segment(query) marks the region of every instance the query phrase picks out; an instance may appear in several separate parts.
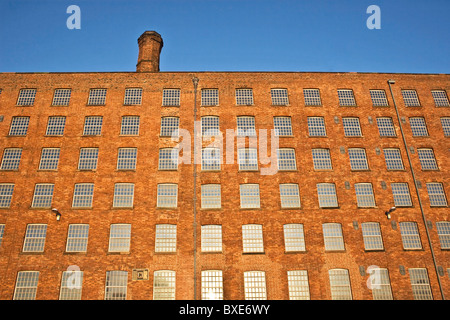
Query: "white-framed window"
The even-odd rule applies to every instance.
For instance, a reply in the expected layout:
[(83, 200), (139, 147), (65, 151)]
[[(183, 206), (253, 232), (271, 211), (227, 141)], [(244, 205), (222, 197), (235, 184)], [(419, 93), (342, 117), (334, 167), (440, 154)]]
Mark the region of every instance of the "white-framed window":
[(140, 116), (122, 116), (120, 135), (136, 136), (139, 135), (140, 120)]
[(356, 106), (356, 103), (354, 95), (353, 90), (345, 89), (340, 89), (336, 91), (338, 92), (339, 104), (341, 106)]
[(271, 99), (272, 105), (280, 106), (284, 106), (289, 105), (288, 91), (289, 90), (280, 88), (278, 89), (274, 88), (276, 89), (271, 89)]
[(382, 239), (380, 224), (377, 222), (366, 222), (361, 224), (362, 233), (365, 249), (365, 250), (369, 251), (374, 250), (384, 250), (384, 247)]
[(342, 119), (344, 130), (344, 135), (347, 137), (361, 137), (362, 135), (359, 118), (353, 117), (344, 117)]
[(177, 224), (156, 224), (155, 241), (155, 252), (161, 253), (162, 252), (176, 252), (177, 236)]
[(371, 183), (356, 183), (355, 186), (355, 190), (357, 202), (358, 207), (363, 208), (367, 208), (374, 207), (376, 206), (375, 201), (372, 185)]
[(131, 234), (131, 224), (111, 224), (110, 228), (109, 247), (108, 252), (129, 252), (130, 248)]
[(143, 92), (142, 88), (127, 88), (125, 89), (124, 100), (124, 105), (141, 105), (142, 103), (142, 92)]
[(237, 136), (256, 136), (255, 121), (255, 117), (251, 116), (238, 116), (237, 119)]
[(303, 89), (304, 98), (305, 106), (320, 106), (322, 105), (321, 100), (320, 93), (319, 89)]
[(449, 107), (450, 105), (450, 103), (447, 94), (445, 90), (432, 90), (431, 93), (435, 103), (436, 108), (437, 107)]
[(92, 207), (93, 197), (94, 188), (94, 184), (92, 183), (77, 183), (79, 184), (75, 184), (73, 200), (72, 207), (85, 208), (87, 208)]
[(159, 150), (158, 170), (177, 170), (178, 168), (178, 149), (174, 148), (163, 148)]
[(48, 118), (48, 122), (46, 130), (46, 135), (49, 136), (62, 136), (64, 133), (66, 118), (65, 116), (51, 116)]
[(426, 183), (426, 186), (429, 198), (431, 208), (432, 207), (446, 207), (447, 205), (447, 201), (442, 183), (434, 182), (429, 182), (431, 183)]
[(400, 222), (399, 224), (402, 240), (403, 248), (406, 250), (411, 250), (422, 249), (422, 246), (420, 238), (419, 233), (418, 227), (416, 222)]
[(105, 295), (104, 300), (126, 300), (127, 293), (128, 271), (106, 271), (105, 291)]
[(236, 89), (235, 92), (236, 104), (239, 105), (253, 105), (253, 90), (249, 88), (244, 88), (240, 89)]
[(283, 225), (284, 236), (285, 252), (294, 252), (305, 251), (305, 244), (303, 224), (292, 223)]
[(325, 249), (327, 251), (340, 251), (345, 250), (344, 242), (341, 224), (337, 223), (324, 223), (322, 225), (324, 241)]
[(287, 136), (292, 136), (293, 134), (292, 128), (291, 117), (287, 116), (277, 116), (273, 117), (274, 124), (275, 136), (282, 136), (280, 137)]
[(332, 170), (332, 164), (329, 149), (321, 148), (315, 148), (317, 149), (312, 149), (312, 155), (314, 170)]
[(277, 149), (278, 170), (282, 171), (291, 170), (297, 170), (296, 163), (295, 150), (291, 148), (283, 148), (281, 149)]
[(50, 184), (45, 183), (41, 184), (36, 184), (35, 187), (32, 205), (33, 208), (50, 208), (51, 206), (54, 188), (54, 184)]
[(30, 106), (34, 105), (35, 98), (36, 94), (36, 89), (21, 89), (19, 92), (17, 103), (18, 106)]
[(201, 275), (201, 300), (223, 300), (223, 279), (222, 270), (202, 270)]
[(201, 126), (202, 136), (206, 137), (213, 136), (220, 136), (219, 117), (217, 116), (204, 116), (202, 117), (201, 118)]
[(88, 101), (88, 105), (92, 106), (99, 105), (105, 105), (107, 89), (90, 89)]
[(438, 167), (436, 159), (432, 148), (418, 148), (417, 151), (422, 170), (438, 170)]
[(180, 106), (180, 89), (176, 89), (175, 88), (171, 89), (163, 89), (163, 96), (162, 105), (165, 106)]
[(239, 170), (242, 171), (253, 171), (258, 170), (258, 168), (257, 149), (253, 148), (240, 148), (242, 149), (238, 149), (238, 158)]
[(92, 136), (96, 136), (101, 135), (102, 126), (103, 118), (102, 116), (86, 116), (85, 119), (83, 134), (83, 135)]
[(410, 128), (411, 126), (412, 135), (416, 137), (423, 137), (428, 136), (428, 132), (425, 120), (423, 117), (411, 117), (410, 119), (409, 117)]
[(288, 270), (287, 273), (288, 284), (289, 296), (289, 300), (310, 300), (310, 295), (308, 275), (307, 270)]
[(87, 250), (89, 230), (89, 224), (70, 224), (68, 229), (68, 233), (66, 247), (66, 252), (86, 252)]
[(118, 152), (117, 169), (118, 170), (135, 170), (136, 168), (137, 154), (137, 148), (119, 148)]
[(245, 300), (267, 300), (266, 286), (265, 271), (245, 271), (244, 274), (244, 292)]
[(28, 224), (25, 235), (23, 246), (23, 252), (43, 252), (45, 244), (47, 228), (47, 224)]
[(37, 289), (39, 276), (39, 271), (18, 271), (17, 276), (13, 300), (35, 300), (36, 298)]
[(153, 293), (153, 300), (175, 300), (176, 286), (176, 275), (175, 271), (169, 270), (159, 270), (154, 272)]
[(397, 207), (406, 206), (412, 206), (412, 200), (410, 195), (409, 188), (407, 183), (391, 183), (392, 192), (394, 201), (394, 205)]
[(177, 117), (162, 117), (161, 120), (161, 126), (160, 135), (163, 136), (172, 137), (170, 136), (178, 137), (179, 133), (179, 118)]
[(372, 292), (373, 300), (393, 300), (392, 291), (389, 276), (388, 269), (384, 268), (370, 268), (370, 274), (372, 278)]
[(201, 225), (201, 252), (222, 252), (222, 225)]
[(177, 206), (177, 201), (178, 185), (176, 184), (158, 184), (157, 189), (157, 207), (164, 208), (176, 208)]
[(396, 148), (385, 148), (387, 149), (383, 149), (385, 161), (387, 169), (388, 170), (404, 170), (404, 167), (401, 155), (400, 149)]
[(445, 137), (450, 137), (450, 117), (442, 117), (441, 119), (440, 117), (441, 123), (441, 124), (444, 134)]
[(254, 224), (248, 224), (242, 226), (242, 230), (243, 252), (246, 253), (263, 253), (264, 251), (263, 236), (263, 232), (262, 225)]
[(70, 102), (71, 94), (71, 89), (55, 89), (52, 104), (52, 106), (68, 106)]
[(409, 272), (412, 291), (414, 300), (433, 300), (433, 297), (429, 280), (428, 273), (426, 268), (411, 268), (407, 271)]
[(70, 271), (63, 271), (61, 279), (61, 283), (59, 300), (81, 300), (82, 288), (83, 275), (83, 271), (72, 270)]
[(257, 184), (241, 184), (240, 187), (240, 202), (241, 208), (260, 208), (260, 198), (259, 185)]
[(21, 158), (22, 153), (22, 149), (20, 148), (5, 148), (3, 154), (2, 161), (0, 166), (0, 170), (18, 170)]
[(380, 117), (378, 118), (377, 119), (377, 125), (379, 132), (380, 137), (396, 137), (396, 133), (392, 118), (386, 117)]
[(334, 183), (320, 183), (316, 185), (318, 186), (317, 187), (319, 206), (322, 208), (327, 208), (338, 207), (338, 201), (336, 192), (336, 188)]
[(14, 188), (14, 184), (8, 183), (0, 183), (0, 208), (6, 208), (10, 207), (12, 197)]
[(202, 151), (201, 170), (204, 171), (211, 171), (220, 170), (221, 168), (221, 158), (220, 149), (218, 148), (211, 148), (207, 147), (209, 148), (203, 148)]
[(221, 185), (219, 184), (205, 184), (201, 186), (201, 207), (205, 209), (208, 208), (221, 208)]
[(417, 93), (415, 90), (402, 90), (402, 95), (404, 102), (405, 106), (410, 107), (420, 107), (420, 104)]
[(349, 147), (348, 152), (350, 163), (351, 170), (369, 170), (365, 149), (359, 148), (350, 148)]
[(279, 184), (280, 196), (281, 208), (300, 208), (301, 204), (300, 203), (299, 189), (298, 184), (292, 184), (288, 183), (290, 184)]
[(80, 151), (78, 166), (78, 170), (96, 170), (97, 168), (98, 156), (99, 152), (98, 148), (81, 148)]
[(0, 224), (0, 247), (3, 239), (3, 237), (5, 228), (5, 224)]
[(329, 269), (329, 276), (331, 295), (331, 300), (352, 300), (352, 294), (351, 290), (350, 279), (348, 270), (344, 269)]
[(439, 238), (441, 249), (450, 249), (450, 222), (448, 221), (437, 221), (436, 224), (437, 233)]
[(219, 90), (217, 89), (202, 89), (201, 92), (201, 106), (218, 106), (219, 104)]
[(326, 131), (324, 119), (323, 117), (309, 117), (307, 118), (308, 132), (310, 137), (325, 137), (327, 136)]
[(9, 134), (9, 136), (24, 136), (27, 134), (29, 123), (30, 117), (26, 116), (25, 117), (21, 116), (16, 116), (12, 118)]
[(131, 208), (133, 207), (134, 195), (134, 183), (116, 183), (115, 185), (114, 192), (113, 207), (118, 208)]
[(373, 106), (376, 107), (385, 107), (389, 106), (385, 90), (370, 90), (370, 94)]
[(42, 150), (40, 162), (39, 166), (39, 170), (57, 170), (60, 156), (60, 148), (43, 148)]

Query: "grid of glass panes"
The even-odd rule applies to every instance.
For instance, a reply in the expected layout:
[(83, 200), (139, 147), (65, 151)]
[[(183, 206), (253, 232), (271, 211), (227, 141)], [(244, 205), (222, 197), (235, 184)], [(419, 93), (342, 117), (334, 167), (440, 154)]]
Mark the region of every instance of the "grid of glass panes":
[(305, 106), (320, 106), (322, 105), (320, 96), (320, 92), (319, 89), (303, 89)]
[(322, 225), (323, 231), (325, 250), (330, 251), (345, 250), (344, 242), (341, 225), (338, 223), (326, 223)]
[(36, 184), (32, 203), (32, 207), (35, 208), (47, 208), (51, 207), (51, 205), (53, 194), (54, 188), (54, 184)]
[(370, 94), (373, 106), (377, 107), (382, 106), (388, 106), (388, 102), (385, 91), (383, 90), (370, 90)]
[(433, 300), (431, 288), (429, 281), (428, 273), (426, 268), (411, 268), (408, 270), (410, 277), (410, 279), (414, 300)]
[(409, 117), (410, 128), (411, 126), (412, 135), (416, 137), (427, 136), (428, 136), (428, 133), (426, 123), (424, 118), (422, 117), (411, 117), (410, 119)]
[(178, 185), (176, 184), (158, 184), (157, 189), (157, 207), (170, 208), (176, 208), (177, 206), (177, 199)]
[(176, 252), (177, 232), (177, 225), (173, 224), (156, 224), (155, 243), (155, 252)]
[(99, 151), (98, 148), (81, 148), (80, 151), (79, 161), (78, 166), (78, 170), (96, 170), (97, 166), (98, 159), (98, 155)]
[(201, 274), (201, 300), (223, 300), (223, 276), (221, 270), (203, 270)]
[(354, 95), (352, 90), (345, 89), (341, 89), (336, 91), (338, 92), (339, 104), (341, 106), (356, 106), (356, 103)]
[(332, 183), (319, 183), (321, 184), (317, 184), (317, 188), (319, 205), (321, 208), (332, 207), (338, 207), (338, 203), (335, 185)]
[(298, 184), (279, 184), (281, 208), (300, 208), (300, 204), (299, 189)]
[(362, 208), (369, 207), (375, 207), (375, 200), (372, 185), (371, 183), (356, 183), (355, 186), (355, 190), (357, 202), (358, 207)]
[(165, 106), (180, 106), (180, 89), (163, 89), (163, 98), (162, 105)]
[(379, 117), (381, 118), (377, 118), (377, 125), (379, 132), (380, 137), (394, 137), (397, 135), (396, 134), (392, 118), (384, 117)]
[(222, 252), (222, 225), (201, 225), (201, 252)]
[(89, 224), (70, 224), (69, 226), (66, 247), (66, 252), (86, 252), (87, 250), (88, 239), (89, 229)]
[(116, 183), (115, 185), (114, 192), (113, 207), (120, 208), (132, 208), (133, 206), (134, 194), (134, 184), (132, 183)]
[(111, 224), (110, 228), (109, 247), (108, 252), (129, 252), (130, 248), (131, 232), (131, 224)]
[(432, 182), (434, 183), (426, 183), (427, 190), (429, 198), (430, 204), (430, 206), (435, 207), (445, 207), (447, 206), (447, 202), (442, 183)]
[(40, 162), (39, 166), (39, 170), (57, 170), (60, 156), (60, 148), (43, 148), (42, 150)]
[(120, 135), (139, 135), (140, 120), (140, 116), (123, 116), (122, 119), (121, 126)]
[(350, 163), (351, 170), (367, 170), (369, 169), (365, 150), (361, 148), (350, 148), (349, 147), (348, 152)]
[(289, 105), (288, 90), (286, 89), (271, 89), (271, 97), (272, 105)]
[(329, 149), (312, 149), (312, 156), (314, 168), (316, 170), (331, 170), (332, 168), (330, 153)]
[(436, 107), (449, 107), (450, 105), (448, 97), (445, 90), (432, 90), (431, 93), (433, 97), (435, 104)]
[(3, 239), (3, 236), (5, 228), (5, 224), (0, 224), (0, 247)]
[(2, 161), (0, 166), (0, 170), (18, 170), (21, 158), (22, 153), (22, 149), (20, 148), (8, 148), (4, 149)]
[(266, 291), (266, 287), (265, 272), (261, 271), (248, 271), (244, 273), (244, 292), (245, 300), (267, 300)]
[(359, 120), (358, 118), (350, 117), (345, 117), (343, 118), (342, 118), (344, 130), (344, 135), (347, 137), (358, 137), (362, 136), (362, 133)]
[(220, 149), (218, 148), (203, 148), (202, 151), (201, 170), (206, 171), (220, 170), (221, 168), (221, 164)]
[(70, 101), (71, 95), (71, 89), (55, 89), (52, 104), (52, 106), (68, 106)]
[(436, 227), (440, 243), (441, 249), (450, 249), (450, 222), (446, 221), (438, 221), (440, 222), (436, 222)]
[(153, 300), (175, 300), (175, 279), (176, 275), (175, 271), (167, 270), (160, 270), (154, 272), (153, 295)]
[(221, 185), (219, 184), (206, 184), (201, 186), (201, 207), (204, 208), (221, 208)]
[(10, 207), (12, 197), (14, 188), (14, 184), (5, 183), (1, 183), (0, 186), (0, 208), (6, 208)]
[(219, 117), (217, 116), (205, 116), (201, 118), (201, 126), (202, 136), (216, 136), (220, 135), (219, 122)]
[(384, 250), (384, 246), (383, 244), (380, 226), (380, 224), (376, 222), (367, 222), (361, 224), (363, 240), (364, 242), (365, 250)]
[(89, 105), (103, 105), (105, 104), (106, 96), (107, 89), (91, 89), (89, 93), (88, 104)]
[(278, 170), (295, 170), (297, 169), (296, 165), (295, 150), (293, 149), (288, 148), (285, 148), (281, 149), (277, 149), (277, 156)]
[(450, 135), (450, 117), (444, 117), (439, 120), (441, 120), (441, 124), (444, 134), (444, 136), (449, 137)]
[(402, 239), (403, 247), (405, 250), (412, 249), (422, 249), (422, 245), (420, 239), (417, 223), (413, 222), (400, 222), (399, 225)]
[(46, 131), (46, 135), (51, 136), (62, 136), (64, 132), (66, 120), (66, 116), (52, 116), (48, 118), (48, 122)]
[(137, 148), (119, 148), (118, 152), (117, 169), (118, 170), (135, 170), (136, 168), (137, 154)]
[(34, 104), (36, 93), (36, 89), (21, 89), (18, 96), (17, 105), (20, 106), (31, 106)]
[(383, 149), (387, 170), (404, 170), (404, 166), (402, 160), (400, 149), (394, 148), (386, 148), (388, 149)]
[(324, 118), (322, 117), (309, 117), (308, 116), (307, 121), (309, 136), (314, 137), (326, 136), (326, 132)]
[(72, 206), (75, 207), (92, 207), (93, 198), (94, 184), (92, 183), (79, 183), (81, 184), (76, 184), (74, 189), (74, 193)]
[(412, 206), (412, 202), (409, 190), (408, 185), (407, 183), (393, 183), (391, 184), (394, 203), (395, 207), (406, 206)]
[(101, 116), (89, 116), (85, 118), (85, 122), (84, 126), (83, 135), (101, 135), (103, 117)]
[(331, 295), (331, 300), (352, 300), (352, 294), (351, 290), (349, 274), (348, 270), (342, 269), (330, 269), (329, 272), (329, 276)]
[(289, 294), (289, 300), (310, 300), (310, 296), (308, 278), (308, 274), (306, 270), (293, 270), (291, 271), (287, 271), (288, 286)]
[(26, 230), (25, 237), (23, 245), (23, 252), (43, 252), (44, 250), (46, 236), (47, 226), (46, 224), (28, 224)]
[(236, 89), (235, 94), (236, 100), (236, 104), (239, 105), (253, 105), (253, 90), (251, 89)]
[(161, 120), (161, 128), (160, 135), (163, 136), (173, 136), (178, 137), (179, 133), (179, 118), (177, 117), (162, 117)]
[(416, 107), (420, 106), (420, 103), (417, 94), (418, 93), (414, 90), (402, 90), (402, 95), (404, 102), (405, 106), (410, 107)]
[(158, 170), (177, 170), (178, 168), (178, 149), (174, 148), (165, 148), (159, 150), (159, 155)]
[(285, 251), (290, 252), (305, 251), (305, 242), (304, 235), (303, 224), (283, 224), (284, 237)]
[(425, 148), (418, 148), (417, 151), (422, 170), (438, 170), (437, 162), (434, 154), (433, 149)]
[(241, 208), (260, 208), (260, 198), (259, 185), (257, 184), (241, 184), (240, 187), (240, 204)]
[(11, 136), (23, 136), (27, 134), (28, 127), (30, 118), (28, 117), (22, 117), (18, 116), (20, 117), (13, 117), (11, 123), (9, 134)]
[(201, 105), (204, 106), (215, 106), (219, 105), (219, 93), (218, 89), (202, 89), (201, 92)]
[(126, 88), (125, 90), (124, 101), (124, 105), (141, 105), (142, 101), (142, 92), (143, 92), (142, 88)]
[(238, 158), (239, 170), (244, 171), (258, 170), (257, 149), (251, 148), (240, 148), (242, 149), (238, 149)]
[(390, 283), (389, 274), (387, 268), (371, 268), (369, 273), (372, 281), (371, 284), (371, 288), (372, 292), (373, 300), (393, 300), (392, 291)]
[(256, 136), (255, 122), (255, 118), (251, 116), (241, 116), (237, 117), (237, 135), (240, 136)]
[(262, 225), (252, 224), (242, 225), (242, 230), (243, 252), (246, 253), (260, 253), (264, 252), (263, 238), (263, 234)]
[(105, 295), (104, 300), (126, 300), (127, 290), (128, 271), (107, 271), (106, 274), (105, 291)]
[(13, 300), (35, 300), (36, 296), (37, 289), (39, 276), (39, 271), (20, 271), (17, 273), (17, 277)]
[(273, 118), (274, 122), (275, 137), (276, 136), (292, 136), (293, 134), (292, 128), (291, 117), (287, 116), (278, 116)]
[(61, 281), (60, 293), (59, 300), (81, 300), (82, 288), (83, 275), (83, 271), (72, 270), (70, 271), (63, 271)]

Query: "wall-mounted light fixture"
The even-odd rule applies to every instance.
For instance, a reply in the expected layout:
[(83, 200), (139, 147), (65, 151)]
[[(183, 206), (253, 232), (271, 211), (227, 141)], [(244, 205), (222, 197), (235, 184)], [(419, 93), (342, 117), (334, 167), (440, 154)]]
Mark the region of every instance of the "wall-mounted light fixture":
[(388, 220), (392, 219), (391, 218), (391, 212), (395, 211), (396, 209), (396, 207), (391, 207), (387, 212), (386, 210), (385, 214)]
[(52, 212), (54, 212), (56, 216), (56, 220), (59, 221), (60, 221), (61, 217), (61, 214), (56, 208), (52, 208)]

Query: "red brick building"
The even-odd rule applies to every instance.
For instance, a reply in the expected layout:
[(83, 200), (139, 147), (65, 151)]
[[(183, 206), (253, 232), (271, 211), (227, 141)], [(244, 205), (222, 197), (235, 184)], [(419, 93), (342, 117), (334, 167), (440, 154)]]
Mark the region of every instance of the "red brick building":
[[(363, 299), (439, 299), (450, 296), (450, 220), (447, 197), (450, 193), (449, 160), (450, 141), (449, 74), (410, 74), (299, 72), (159, 72), (159, 55), (164, 42), (156, 32), (145, 32), (138, 40), (140, 48), (136, 72), (44, 73), (0, 73), (0, 236), (0, 299), (217, 299)], [(269, 163), (263, 159), (267, 132)], [(180, 151), (181, 163), (170, 161)], [(263, 172), (272, 166), (277, 172)]]

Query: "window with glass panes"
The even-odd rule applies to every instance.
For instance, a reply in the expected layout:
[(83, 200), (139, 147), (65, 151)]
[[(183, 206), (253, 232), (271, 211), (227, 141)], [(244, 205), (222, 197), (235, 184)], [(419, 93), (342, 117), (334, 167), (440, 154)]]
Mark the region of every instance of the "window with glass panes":
[(118, 152), (117, 169), (118, 170), (135, 170), (136, 168), (137, 154), (137, 148), (119, 148)]
[(308, 132), (310, 137), (324, 137), (326, 136), (326, 132), (324, 118), (322, 117), (309, 117), (307, 118)]
[(350, 163), (351, 170), (367, 170), (369, 169), (366, 155), (365, 149), (359, 148), (350, 148), (349, 147), (348, 152)]
[(352, 294), (351, 290), (350, 279), (348, 270), (344, 269), (332, 269), (328, 271), (329, 276), (331, 295), (331, 300), (352, 300)]
[(21, 89), (18, 96), (17, 105), (20, 106), (30, 106), (34, 105), (35, 98), (36, 94), (36, 89)]
[(142, 101), (142, 92), (143, 92), (142, 88), (126, 88), (125, 90), (124, 101), (124, 105), (141, 105)]
[(135, 135), (133, 136), (139, 135), (140, 120), (140, 116), (123, 116), (122, 119), (121, 126), (120, 135)]
[(25, 235), (23, 246), (23, 252), (43, 252), (44, 250), (46, 236), (47, 228), (47, 224), (28, 224)]
[(105, 291), (105, 295), (104, 300), (126, 300), (127, 293), (128, 271), (106, 271)]
[(163, 96), (162, 105), (165, 106), (180, 106), (180, 89), (163, 89)]
[(131, 232), (131, 224), (111, 224), (110, 228), (109, 247), (108, 252), (129, 252), (130, 248)]
[(334, 207), (338, 207), (338, 202), (335, 185), (332, 183), (318, 183), (317, 186), (318, 197), (319, 205), (321, 208)]
[(159, 270), (154, 272), (153, 293), (153, 300), (175, 300), (175, 293), (176, 289), (175, 285), (176, 275), (175, 271), (169, 270)]
[(322, 223), (323, 234), (324, 240), (325, 250), (330, 251), (338, 251), (345, 250), (344, 242), (341, 225), (338, 223), (324, 223), (323, 225)]
[(448, 221), (438, 221), (440, 222), (436, 222), (436, 226), (437, 232), (439, 238), (441, 249), (450, 249), (450, 222)]
[(0, 183), (0, 208), (6, 208), (10, 207), (12, 197), (14, 188), (14, 184), (6, 183)]
[(178, 168), (178, 149), (174, 148), (165, 148), (159, 150), (158, 170), (177, 170)]
[(312, 151), (313, 165), (315, 170), (332, 170), (332, 164), (329, 149), (325, 149), (319, 148), (317, 149), (312, 149)]
[(78, 166), (78, 170), (96, 170), (97, 166), (98, 159), (98, 155), (99, 151), (98, 148), (81, 148), (80, 151)]
[(36, 298), (37, 289), (39, 276), (39, 271), (18, 271), (17, 276), (16, 283), (14, 293), (13, 300), (35, 300)]
[(291, 136), (293, 135), (292, 128), (291, 117), (285, 116), (278, 116), (273, 118), (274, 122), (275, 137), (276, 136)]
[(246, 253), (260, 253), (264, 252), (263, 237), (263, 232), (262, 225), (254, 224), (248, 224), (242, 226), (242, 230), (243, 252)]
[(201, 106), (218, 106), (219, 104), (219, 90), (217, 89), (202, 89), (201, 92)]
[(389, 106), (385, 91), (383, 90), (370, 90), (370, 94), (373, 106), (377, 107), (388, 106)]
[(201, 274), (201, 300), (223, 300), (223, 276), (221, 270), (203, 270)]
[(379, 117), (381, 118), (377, 118), (377, 125), (379, 132), (380, 137), (394, 137), (397, 135), (396, 134), (392, 118), (384, 117)]
[(157, 207), (166, 208), (176, 208), (177, 206), (177, 199), (178, 185), (176, 184), (158, 184), (157, 189)]
[(242, 171), (247, 171), (258, 170), (257, 149), (251, 148), (240, 148), (242, 149), (238, 149), (238, 158), (239, 170)]
[(358, 207), (362, 208), (371, 207), (375, 207), (375, 200), (373, 192), (372, 184), (370, 183), (356, 183), (355, 186), (355, 190), (357, 202)]
[(446, 207), (447, 205), (447, 200), (444, 191), (443, 185), (442, 183), (434, 182), (429, 182), (431, 183), (426, 183), (426, 186), (429, 198), (431, 208), (432, 207)]
[(400, 222), (399, 224), (402, 240), (403, 248), (406, 250), (418, 249), (422, 249), (422, 246), (420, 238), (419, 233), (418, 227), (416, 222)]
[(46, 130), (46, 135), (51, 136), (62, 136), (64, 133), (65, 125), (66, 121), (66, 117), (62, 116), (52, 116), (48, 118), (48, 122)]
[(219, 121), (219, 117), (217, 116), (203, 116), (205, 117), (201, 117), (201, 124), (202, 136), (216, 136), (220, 135)]
[(370, 276), (372, 280), (371, 284), (371, 288), (373, 300), (393, 300), (392, 291), (389, 276), (388, 269), (384, 268), (371, 268), (369, 272)]
[(430, 284), (427, 269), (425, 268), (409, 268), (410, 281), (414, 300), (433, 300), (433, 298)]
[(60, 156), (60, 148), (43, 148), (42, 150), (40, 162), (39, 166), (39, 170), (57, 170)]
[(290, 252), (305, 251), (305, 243), (303, 225), (301, 224), (283, 224), (284, 237), (285, 251)]
[(3, 154), (2, 161), (0, 166), (0, 170), (18, 170), (21, 158), (22, 153), (22, 149), (20, 148), (5, 148)]
[(107, 89), (91, 89), (89, 93), (88, 104), (89, 105), (105, 105)]
[(417, 151), (422, 170), (438, 170), (437, 162), (434, 154), (433, 149), (427, 148), (418, 148)]
[(436, 108), (437, 107), (449, 107), (450, 105), (449, 100), (447, 94), (445, 90), (432, 90), (431, 93), (435, 103)]
[(442, 117), (441, 119), (440, 117), (441, 123), (441, 124), (444, 134), (445, 137), (450, 137), (450, 117)]
[(177, 225), (173, 224), (156, 224), (155, 241), (155, 252), (176, 252), (177, 234)]
[(113, 207), (118, 208), (132, 208), (133, 206), (134, 194), (134, 184), (132, 183), (116, 183), (115, 185), (114, 192)]
[(72, 207), (78, 207), (83, 208), (88, 207), (92, 207), (93, 197), (94, 188), (94, 184), (92, 183), (80, 183), (75, 185), (74, 189), (74, 193)]
[(238, 116), (237, 119), (237, 135), (240, 136), (256, 136), (255, 122), (255, 118), (252, 116)]
[(288, 286), (289, 294), (289, 300), (310, 300), (310, 296), (308, 276), (307, 270), (293, 270), (291, 271), (287, 271)]
[(260, 198), (259, 185), (257, 184), (241, 184), (240, 187), (240, 204), (241, 208), (260, 208)]
[(410, 119), (409, 117), (410, 128), (411, 126), (412, 135), (416, 137), (428, 136), (428, 132), (425, 120), (423, 117), (411, 117)]
[(387, 169), (388, 170), (404, 170), (404, 167), (401, 155), (400, 149), (394, 148), (385, 148), (387, 149), (383, 149), (385, 161)]
[(66, 252), (86, 252), (87, 250), (88, 239), (89, 231), (89, 224), (70, 224), (68, 230), (67, 240), (66, 247)]
[(5, 224), (0, 224), (0, 247), (3, 239), (3, 237), (5, 228)]
[(410, 107), (419, 107), (420, 105), (420, 104), (417, 93), (415, 90), (402, 90), (402, 95), (405, 106)]
[(59, 300), (81, 300), (82, 288), (83, 275), (83, 271), (72, 270), (70, 271), (63, 271), (61, 279), (60, 293)]
[(201, 186), (201, 207), (205, 209), (210, 208), (221, 208), (221, 185), (219, 184), (205, 184)]
[(30, 117), (23, 117), (19, 116), (17, 117), (13, 117), (11, 123), (9, 134), (11, 136), (24, 136), (27, 134)]
[(394, 205), (397, 207), (404, 206), (412, 206), (412, 202), (409, 190), (408, 184), (406, 183), (391, 183), (392, 192), (394, 201)]
[(359, 120), (358, 118), (350, 117), (345, 117), (343, 118), (342, 118), (344, 130), (344, 135), (347, 137), (358, 137), (362, 136), (362, 134)]
[(221, 168), (221, 162), (220, 149), (218, 148), (202, 148), (202, 153), (201, 170), (206, 171), (211, 171), (220, 170)]
[(102, 116), (89, 116), (85, 118), (85, 122), (84, 126), (83, 135), (93, 135), (93, 136), (101, 134), (103, 118)]
[(278, 105), (276, 106), (285, 105), (289, 105), (288, 90), (286, 89), (271, 89), (271, 97), (272, 105)]
[(365, 250), (369, 251), (372, 250), (384, 250), (384, 246), (383, 244), (380, 226), (381, 225), (377, 222), (366, 222), (361, 224), (362, 233), (364, 244)]
[(70, 102), (71, 94), (71, 89), (55, 89), (52, 104), (52, 106), (68, 106)]
[(251, 89), (236, 89), (235, 92), (236, 104), (239, 105), (253, 105), (253, 90)]
[(222, 225), (201, 225), (201, 252), (222, 252)]
[(36, 184), (35, 187), (32, 205), (33, 208), (47, 208), (51, 207), (52, 200), (54, 188), (54, 184)]
[(297, 170), (296, 163), (295, 150), (290, 148), (282, 148), (284, 149), (279, 149), (277, 150), (278, 170)]
[(336, 91), (338, 92), (339, 104), (341, 106), (356, 106), (356, 103), (354, 95), (352, 90), (345, 89), (341, 89)]
[(178, 137), (179, 133), (179, 118), (177, 117), (162, 117), (161, 120), (161, 126), (160, 135), (163, 136), (171, 136)]
[(303, 89), (304, 98), (305, 106), (320, 106), (322, 105), (320, 95), (320, 93), (319, 89)]
[(279, 184), (281, 208), (300, 208), (300, 204), (299, 189), (298, 184)]
[(265, 272), (261, 271), (245, 271), (244, 274), (244, 294), (245, 300), (266, 300), (267, 298), (266, 287)]

